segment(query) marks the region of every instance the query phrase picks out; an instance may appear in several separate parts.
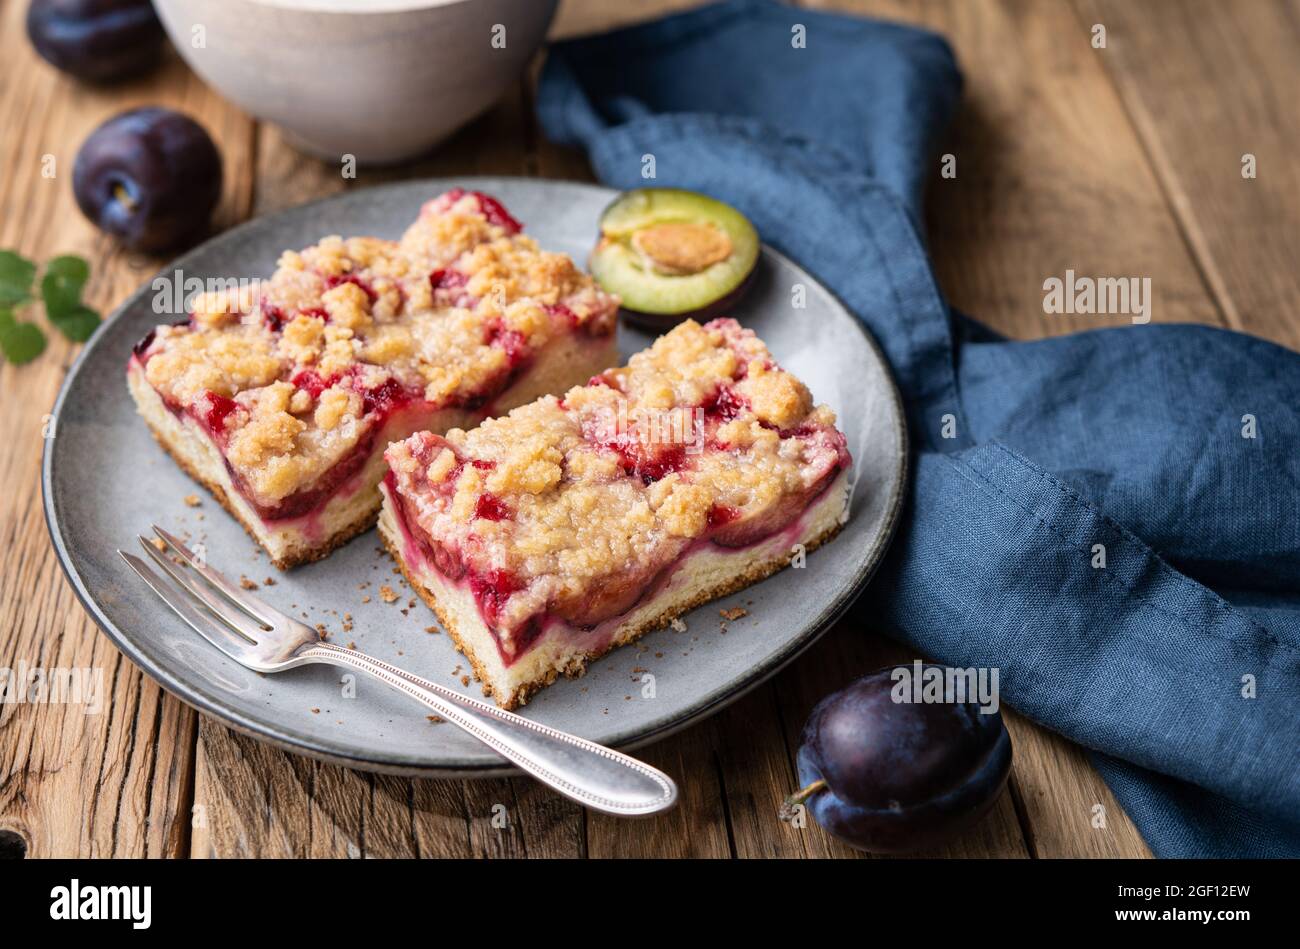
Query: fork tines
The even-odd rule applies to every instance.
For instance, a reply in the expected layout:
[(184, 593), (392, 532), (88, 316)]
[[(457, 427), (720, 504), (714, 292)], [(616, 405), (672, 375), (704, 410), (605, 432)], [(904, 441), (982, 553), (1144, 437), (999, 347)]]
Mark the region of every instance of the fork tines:
[(172, 534), (155, 525), (153, 531), (179, 559), (179, 564), (160, 551), (153, 540), (138, 536), (141, 547), (154, 565), (173, 582), (167, 583), (137, 557), (120, 550), (119, 554), (159, 597), (193, 629), (224, 652), (241, 661), (247, 661), (250, 651), (272, 628), (276, 617), (284, 615), (247, 591), (240, 589), (217, 571), (208, 566)]

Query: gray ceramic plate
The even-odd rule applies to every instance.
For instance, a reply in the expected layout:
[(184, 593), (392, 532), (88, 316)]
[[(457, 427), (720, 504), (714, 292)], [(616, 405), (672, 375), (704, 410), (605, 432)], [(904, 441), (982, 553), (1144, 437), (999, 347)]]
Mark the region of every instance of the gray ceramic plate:
[[(43, 483), (46, 514), (55, 549), (75, 589), (97, 623), (131, 659), (179, 698), (236, 728), (294, 751), (365, 769), (442, 775), (501, 773), (503, 762), (452, 725), (427, 722), (423, 708), (376, 681), (355, 681), (355, 697), (346, 697), (337, 670), (317, 666), (270, 677), (244, 670), (186, 628), (129, 570), (114, 550), (132, 547), (153, 522), (203, 542), (213, 565), (232, 575), (277, 579), (261, 593), (273, 603), (330, 629), (334, 639), (458, 689), (467, 664), (445, 636), (425, 632), (436, 620), (422, 603), (403, 613), (408, 597), (371, 531), (316, 564), (279, 575), (257, 551), (243, 530), (164, 455), (135, 413), (123, 379), (131, 346), (161, 319), (153, 310), (154, 291), (147, 283), (112, 316), (73, 365), (54, 409), (56, 425), (44, 456)], [(833, 295), (785, 257), (765, 248), (758, 281), (734, 316), (761, 335), (781, 363), (808, 383), (816, 398), (835, 409), (853, 454), (857, 479), (850, 520), (836, 540), (808, 557), (806, 569), (787, 570), (735, 596), (705, 606), (686, 617), (687, 631), (662, 630), (594, 664), (584, 678), (559, 682), (530, 701), (523, 714), (603, 743), (627, 748), (663, 736), (720, 708), (788, 663), (845, 610), (882, 558), (897, 517), (906, 471), (906, 433), (898, 395), (877, 346)], [(544, 246), (584, 260), (595, 239), (598, 216), (615, 192), (590, 185), (509, 178), (478, 180), (422, 181), (352, 192), (245, 224), (210, 241), (172, 264), (187, 277), (267, 276), (282, 249), (306, 246), (327, 233), (399, 235), (425, 199), (459, 183), (497, 195)], [(721, 635), (719, 609), (744, 604), (749, 612)], [(644, 348), (650, 337), (621, 326), (623, 353)], [(384, 582), (403, 592), (401, 602), (384, 604), (376, 592)], [(645, 698), (636, 669), (654, 675), (654, 698)], [(790, 306), (794, 284), (806, 286), (806, 309)], [(188, 508), (182, 498), (199, 490), (202, 507)], [(354, 614), (354, 630), (341, 631), (343, 613)]]

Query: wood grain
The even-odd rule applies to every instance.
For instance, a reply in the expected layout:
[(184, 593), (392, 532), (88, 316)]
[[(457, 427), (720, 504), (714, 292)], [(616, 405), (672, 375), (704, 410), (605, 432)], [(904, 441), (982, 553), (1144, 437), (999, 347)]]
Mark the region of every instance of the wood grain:
[(702, 5), (701, 0), (562, 0), (549, 34), (551, 39), (566, 39), (584, 35), (599, 33), (631, 25)]
[[(104, 698), (98, 712), (86, 704), (0, 705), (0, 828), (19, 835), (31, 856), (168, 856), (187, 852), (196, 716), (132, 666), (95, 629), (65, 581), (48, 542), (38, 481), (45, 419), (76, 348), (46, 325), (50, 348), (35, 362), (25, 367), (0, 366), (0, 484), (0, 667), (81, 668), (103, 678)], [(155, 101), (188, 112), (211, 130), (222, 151), (228, 174), (215, 226), (224, 227), (248, 214), (253, 123), (218, 99), (173, 56), (155, 76), (110, 91), (90, 90), (53, 71), (32, 53), (23, 30), (24, 3), (0, 5), (0, 128), (23, 131), (0, 136), (0, 244), (41, 262), (61, 253), (78, 253), (94, 263), (86, 301), (105, 314), (163, 262), (122, 252), (81, 218), (68, 184), (76, 148), (97, 124), (124, 108)], [(42, 177), (42, 161), (52, 155), (54, 177)], [(39, 305), (21, 315), (43, 324)]]
[[(1194, 0), (1157, 0), (1139, 5), (1109, 0), (1074, 0), (1081, 23), (1106, 25), (1109, 44), (1099, 57), (1114, 80), (1186, 242), (1227, 325), (1300, 348), (1300, 266), (1300, 114), (1294, 101), (1300, 85), (1300, 5), (1293, 0), (1226, 4)], [(1242, 177), (1244, 156), (1254, 155), (1257, 178)]]
[(952, 304), (1011, 336), (1029, 338), (1130, 323), (1128, 316), (1045, 315), (1043, 281), (1072, 269), (1078, 275), (1151, 277), (1154, 321), (1221, 322), (1218, 310), (1206, 292), (1141, 145), (1086, 30), (1070, 8), (1057, 0), (967, 0), (960, 2), (889, 0), (810, 1), (811, 6), (851, 10), (915, 23), (941, 31), (953, 45), (967, 83), (950, 141), (941, 150), (956, 157), (956, 178), (941, 178), (937, 162), (929, 187), (927, 220), (938, 277)]

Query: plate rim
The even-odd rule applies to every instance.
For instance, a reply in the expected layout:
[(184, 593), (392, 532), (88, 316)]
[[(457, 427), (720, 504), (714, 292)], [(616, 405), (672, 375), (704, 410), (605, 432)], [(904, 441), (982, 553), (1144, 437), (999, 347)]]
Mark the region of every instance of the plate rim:
[[(356, 754), (352, 749), (247, 716), (174, 678), (156, 664), (105, 614), (79, 575), (59, 525), (53, 499), (52, 438), (42, 448), (41, 481), (43, 515), (56, 559), (83, 609), (115, 647), (168, 693), (196, 711), (210, 715), (235, 731), (289, 752), (358, 770), (402, 776), (445, 778), (487, 778), (521, 774), (520, 770), (502, 763), (436, 765), (410, 761), (399, 755)], [(855, 602), (877, 570), (896, 533), (910, 470), (910, 438), (903, 403), (890, 365), (876, 339), (833, 290), (797, 262), (763, 242), (760, 252), (806, 273), (849, 317), (883, 367), (890, 410), (898, 430), (898, 466), (891, 496), (887, 499), (883, 526), (850, 584), (814, 618), (803, 634), (791, 640), (782, 651), (749, 671), (731, 687), (714, 692), (671, 720), (654, 727), (617, 735), (607, 741), (616, 748), (635, 749), (667, 737), (711, 716), (776, 675), (812, 646)], [(156, 277), (176, 271), (181, 261), (276, 218), (352, 198), (357, 194), (427, 185), (434, 189), (505, 181), (539, 185), (559, 185), (588, 191), (612, 200), (622, 191), (590, 182), (508, 175), (468, 175), (409, 179), (334, 194), (246, 220), (188, 249), (141, 283), (104, 321), (104, 328), (113, 323), (149, 291)], [(82, 349), (67, 371), (49, 415), (56, 428), (70, 390), (89, 357), (107, 336), (101, 329)]]

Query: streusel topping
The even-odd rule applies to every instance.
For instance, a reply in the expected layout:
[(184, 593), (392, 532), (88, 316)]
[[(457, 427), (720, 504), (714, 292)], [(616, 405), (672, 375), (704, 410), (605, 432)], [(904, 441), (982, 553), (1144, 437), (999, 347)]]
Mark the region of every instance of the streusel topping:
[[(454, 428), (442, 438), (425, 432), (390, 446), (387, 455), (403, 505), (430, 543), (438, 547), (440, 569), (450, 563), (479, 581), (480, 606), (506, 646), (515, 632), (539, 614), (557, 613), (582, 626), (620, 612), (692, 543), (705, 538), (730, 546), (751, 543), (788, 525), (850, 460), (830, 408), (813, 405), (806, 386), (776, 365), (762, 341), (732, 320), (722, 318), (703, 326), (687, 320), (629, 361), (558, 398), (546, 397), (467, 432)], [(690, 423), (673, 424), (674, 413)]]
[(473, 409), (490, 401), (549, 339), (575, 331), (601, 337), (612, 332), (619, 301), (600, 290), (566, 255), (543, 252), (501, 205), (489, 196), (455, 189), (428, 202), (400, 240), (329, 237), (302, 251), (285, 251), (270, 279), (197, 296), (186, 324), (159, 327), (137, 351), (146, 378), (174, 411), (186, 411), (203, 421), (224, 446), (241, 482), (260, 503), (273, 503), (304, 489), (347, 455), (394, 409), (412, 403)]

